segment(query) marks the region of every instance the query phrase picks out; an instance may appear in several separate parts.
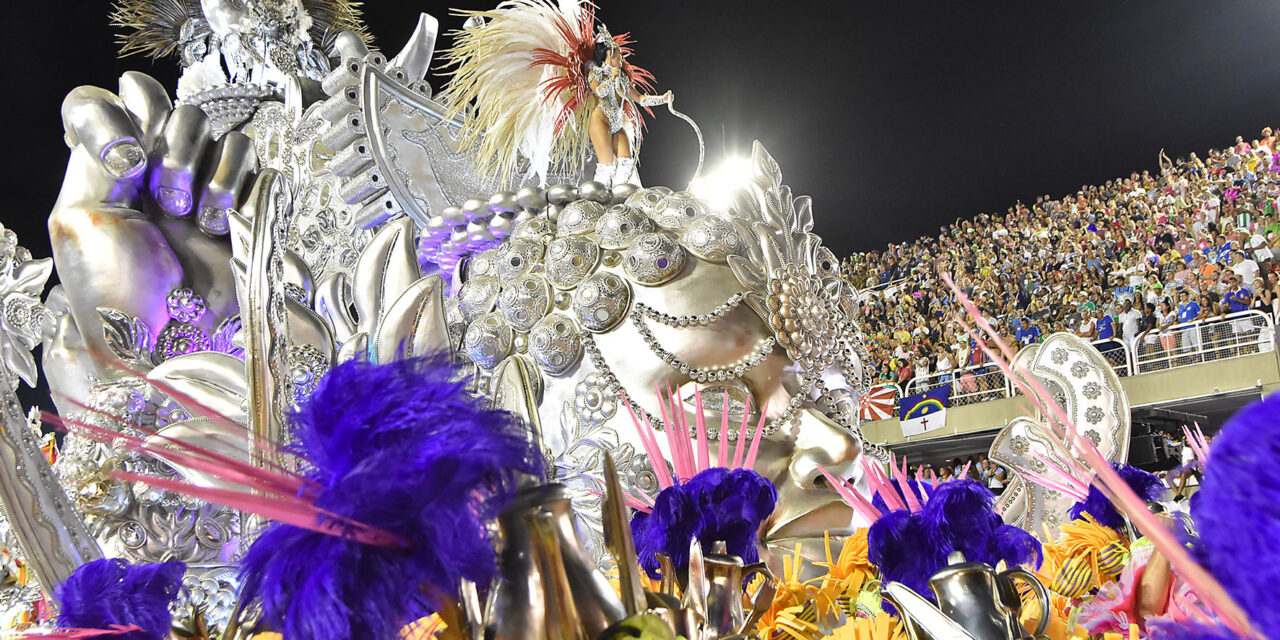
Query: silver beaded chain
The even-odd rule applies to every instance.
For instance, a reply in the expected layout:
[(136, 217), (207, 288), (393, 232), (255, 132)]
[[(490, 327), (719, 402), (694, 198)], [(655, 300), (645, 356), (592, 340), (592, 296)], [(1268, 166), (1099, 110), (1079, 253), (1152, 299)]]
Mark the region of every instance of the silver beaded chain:
[[(604, 379), (609, 392), (624, 397), (637, 416), (647, 421), (658, 431), (664, 430), (663, 422), (638, 405), (622, 387), (617, 377), (605, 361), (592, 335), (588, 333), (582, 336), (583, 348), (595, 368)], [(819, 380), (818, 376), (807, 375), (802, 381), (801, 388), (790, 399), (787, 407), (781, 415), (764, 425), (763, 434), (767, 436), (775, 433), (781, 428), (794, 420), (803, 403)], [(719, 430), (708, 426), (708, 438), (716, 440), (719, 436)], [(735, 429), (730, 429), (729, 436), (734, 439), (740, 436)], [(696, 427), (691, 426), (689, 434), (691, 438), (696, 437)]]
[(775, 338), (771, 336), (761, 339), (751, 354), (729, 365), (700, 368), (689, 365), (664, 348), (645, 324), (646, 317), (668, 326), (676, 327), (707, 326), (722, 317), (746, 297), (737, 293), (733, 298), (710, 313), (696, 316), (670, 316), (657, 311), (641, 303), (636, 302), (630, 317), (649, 349), (665, 363), (695, 381), (701, 383), (722, 381), (742, 376), (745, 372), (763, 362), (772, 352), (776, 343)]

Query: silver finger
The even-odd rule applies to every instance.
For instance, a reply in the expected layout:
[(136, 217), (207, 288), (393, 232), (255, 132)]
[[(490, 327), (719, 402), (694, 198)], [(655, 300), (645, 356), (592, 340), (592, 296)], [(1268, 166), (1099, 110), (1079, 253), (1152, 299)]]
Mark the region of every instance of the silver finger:
[(151, 195), (163, 211), (174, 216), (185, 216), (192, 211), (195, 178), (198, 174), (205, 150), (211, 138), (211, 126), (207, 116), (200, 108), (190, 105), (181, 105), (173, 110), (165, 126), (153, 160), (157, 166), (151, 177)]
[(127, 71), (121, 77), (119, 83), (119, 95), (142, 135), (142, 142), (145, 148), (150, 149), (154, 147), (163, 131), (166, 120), (173, 107), (172, 102), (166, 90), (157, 80), (146, 74), (134, 71)]
[(252, 140), (243, 133), (233, 131), (227, 133), (215, 147), (211, 174), (203, 189), (197, 213), (197, 223), (200, 229), (211, 235), (225, 235), (228, 231), (227, 217), (230, 211), (236, 208), (252, 175), (257, 169), (257, 156)]
[(70, 92), (63, 101), (61, 112), (68, 145), (72, 148), (82, 144), (110, 175), (117, 180), (131, 179), (141, 174), (146, 167), (147, 159), (140, 132), (118, 96), (100, 87), (82, 86)]

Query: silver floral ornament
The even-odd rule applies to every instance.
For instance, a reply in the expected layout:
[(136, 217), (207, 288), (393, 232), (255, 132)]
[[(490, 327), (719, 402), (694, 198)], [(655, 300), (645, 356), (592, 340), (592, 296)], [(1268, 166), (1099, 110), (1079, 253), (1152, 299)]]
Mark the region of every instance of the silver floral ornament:
[(53, 269), (53, 261), (49, 258), (19, 262), (14, 258), (8, 258), (0, 269), (0, 357), (7, 372), (14, 374), (33, 387), (38, 377), (38, 371), (30, 350), (40, 343), (40, 331), (45, 312), (39, 297)]
[(575, 395), (574, 404), (575, 412), (583, 423), (592, 426), (598, 426), (613, 418), (617, 411), (619, 399), (618, 393), (610, 388), (603, 376), (596, 372), (592, 372), (575, 386)]

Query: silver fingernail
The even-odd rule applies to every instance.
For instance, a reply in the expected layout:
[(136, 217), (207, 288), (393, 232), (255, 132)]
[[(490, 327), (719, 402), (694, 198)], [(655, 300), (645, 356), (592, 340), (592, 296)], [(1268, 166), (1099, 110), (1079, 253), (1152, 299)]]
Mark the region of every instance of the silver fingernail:
[(158, 204), (165, 212), (175, 216), (181, 216), (186, 215), (190, 211), (192, 203), (192, 197), (190, 193), (180, 189), (168, 187), (158, 187), (155, 192), (155, 198)]
[(197, 221), (199, 228), (211, 235), (218, 236), (227, 234), (229, 230), (228, 219), (229, 210), (225, 208), (220, 208), (206, 205), (202, 207), (198, 214)]
[(117, 179), (124, 179), (136, 177), (146, 168), (146, 155), (142, 147), (134, 139), (126, 138), (112, 143), (103, 149), (101, 153), (101, 160), (105, 168)]

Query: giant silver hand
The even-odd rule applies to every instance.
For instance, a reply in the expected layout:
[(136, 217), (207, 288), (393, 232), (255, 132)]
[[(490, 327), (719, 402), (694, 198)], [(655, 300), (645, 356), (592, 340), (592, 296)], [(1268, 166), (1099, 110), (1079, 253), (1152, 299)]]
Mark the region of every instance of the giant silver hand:
[[(237, 306), (226, 238), (228, 211), (238, 206), (258, 166), (253, 144), (247, 136), (233, 131), (215, 141), (206, 114), (195, 106), (173, 106), (161, 84), (145, 74), (129, 72), (121, 76), (118, 95), (97, 87), (82, 86), (72, 91), (63, 102), (62, 115), (71, 156), (62, 188), (49, 220), (53, 252), (71, 316), (91, 359), (80, 358), (80, 364), (99, 379), (115, 376), (104, 363), (121, 356), (105, 339), (99, 309), (114, 309), (142, 323), (137, 340), (155, 342), (171, 319), (197, 326), (206, 337), (214, 334), (217, 323), (236, 313)], [(197, 317), (176, 318), (168, 299), (172, 291), (187, 288), (204, 300), (208, 310)], [(189, 349), (191, 340), (201, 341), (199, 334), (185, 329), (170, 337), (172, 349)], [(77, 340), (68, 340), (62, 346), (73, 346)], [(61, 333), (76, 333), (63, 326)]]

